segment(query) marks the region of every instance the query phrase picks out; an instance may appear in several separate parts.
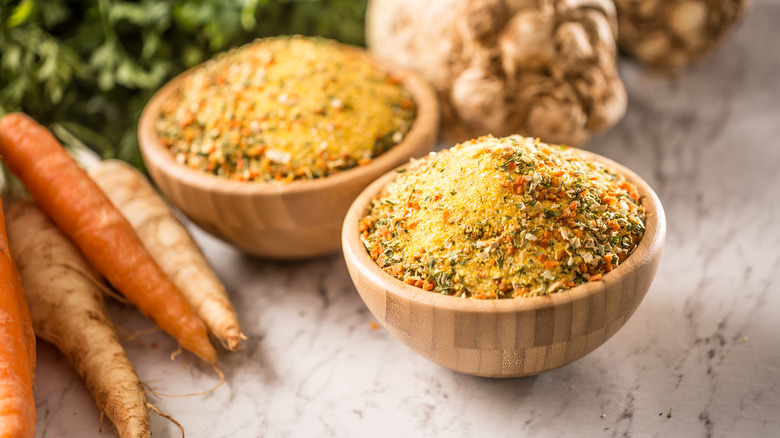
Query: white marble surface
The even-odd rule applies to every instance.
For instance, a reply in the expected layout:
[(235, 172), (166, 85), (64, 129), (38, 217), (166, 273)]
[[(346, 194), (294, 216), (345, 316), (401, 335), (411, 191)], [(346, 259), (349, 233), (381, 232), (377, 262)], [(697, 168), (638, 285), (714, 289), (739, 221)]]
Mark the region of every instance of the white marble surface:
[[(757, 0), (747, 21), (717, 54), (675, 80), (653, 77), (626, 60), (620, 62), (630, 99), (627, 117), (611, 131), (591, 142), (588, 148), (631, 167), (654, 187), (665, 206), (669, 225), (665, 252), (655, 282), (632, 319), (602, 347), (571, 365), (537, 376), (502, 381), (473, 377), (446, 370), (413, 353), (383, 330), (370, 327), (374, 320), (361, 301), (348, 276), (341, 254), (300, 263), (284, 263), (248, 258), (196, 230), (196, 236), (233, 296), (249, 339), (244, 350), (219, 357), (227, 379), (224, 385), (208, 395), (179, 398), (150, 397), (152, 402), (181, 421), (189, 437), (318, 436), (672, 436), (695, 437), (780, 436), (780, 128), (780, 42), (776, 33), (780, 15), (780, 1)], [(113, 437), (108, 424), (99, 432), (99, 413), (69, 365), (52, 346), (41, 343), (37, 376), (38, 437)], [(170, 362), (173, 342), (159, 332), (125, 344), (144, 382), (160, 392), (187, 393), (207, 389), (217, 381), (212, 371), (185, 354)], [(114, 319), (129, 332), (150, 326), (135, 311), (111, 304)], [(178, 429), (163, 418), (152, 415), (153, 436), (179, 436)]]

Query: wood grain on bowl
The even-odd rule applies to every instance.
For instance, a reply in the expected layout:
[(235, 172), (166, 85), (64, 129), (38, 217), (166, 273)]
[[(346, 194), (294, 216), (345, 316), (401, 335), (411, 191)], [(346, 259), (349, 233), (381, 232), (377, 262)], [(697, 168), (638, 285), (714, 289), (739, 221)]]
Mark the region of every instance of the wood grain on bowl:
[(185, 72), (167, 84), (150, 100), (141, 117), (139, 124), (139, 142), (144, 160), (152, 178), (163, 194), (191, 220), (206, 231), (250, 254), (277, 259), (295, 259), (323, 255), (339, 249), (339, 237), (344, 215), (354, 198), (371, 182), (383, 174), (413, 157), (419, 157), (430, 151), (437, 140), (439, 117), (437, 100), (430, 86), (417, 75), (386, 62), (379, 62), (385, 68), (403, 79), (402, 84), (412, 94), (417, 105), (417, 118), (403, 141), (369, 163), (324, 178), (297, 181), (281, 184), (274, 183), (231, 181), (189, 168), (176, 162), (173, 156), (159, 141), (155, 125), (162, 103), (176, 92), (182, 81), (191, 72)]
[(371, 312), (389, 332), (414, 351), (438, 364), (463, 373), (492, 377), (514, 377), (530, 375), (554, 369), (577, 360), (600, 346), (621, 328), (638, 307), (649, 288), (658, 266), (664, 243), (666, 224), (663, 209), (657, 196), (644, 181), (628, 169), (608, 159), (582, 150), (586, 158), (603, 162), (621, 173), (639, 188), (647, 215), (645, 234), (635, 251), (618, 267), (598, 280), (557, 293), (537, 297), (491, 300), (463, 299), (426, 291), (406, 284), (381, 270), (369, 256), (359, 237), (358, 222), (366, 214), (368, 206), (386, 184), (397, 176), (397, 172), (390, 172), (367, 187), (354, 202), (345, 218), (342, 234), (342, 246), (347, 266), (357, 290)]

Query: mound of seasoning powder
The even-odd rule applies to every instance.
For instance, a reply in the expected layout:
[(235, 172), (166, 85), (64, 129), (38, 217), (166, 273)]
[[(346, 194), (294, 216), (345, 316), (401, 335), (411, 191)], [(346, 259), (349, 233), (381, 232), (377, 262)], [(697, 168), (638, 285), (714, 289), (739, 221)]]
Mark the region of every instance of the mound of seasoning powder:
[(575, 149), (548, 145), (529, 138), (512, 136), (504, 138), (483, 137), (463, 143), (413, 163), (373, 201), (368, 214), (359, 224), (362, 240), (370, 256), (383, 270), (404, 281), (428, 291), (468, 298), (488, 299), (536, 296), (557, 292), (600, 278), (615, 268), (630, 255), (644, 234), (645, 213), (636, 187), (615, 171), (602, 164), (585, 159)]
[(179, 89), (171, 99), (164, 103), (156, 127), (161, 141), (181, 164), (228, 179), (246, 181), (285, 181), (320, 178), (367, 163), (404, 139), (414, 120), (416, 109), (412, 96), (400, 86), (400, 78), (391, 75), (376, 65), (367, 52), (329, 40), (296, 36), (261, 39), (223, 54), (199, 67), (184, 79)]

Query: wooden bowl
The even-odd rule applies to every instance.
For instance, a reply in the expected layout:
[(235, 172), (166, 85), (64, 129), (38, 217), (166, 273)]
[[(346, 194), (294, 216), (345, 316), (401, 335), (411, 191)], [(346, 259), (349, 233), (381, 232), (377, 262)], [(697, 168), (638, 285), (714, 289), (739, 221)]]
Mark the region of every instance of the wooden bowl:
[(617, 170), (636, 185), (642, 195), (647, 215), (645, 235), (633, 253), (613, 271), (603, 276), (601, 280), (585, 284), (557, 293), (538, 297), (494, 300), (463, 299), (426, 291), (406, 284), (380, 269), (369, 256), (359, 237), (358, 221), (367, 214), (370, 203), (398, 173), (393, 171), (374, 182), (357, 197), (346, 216), (342, 232), (342, 246), (349, 273), (361, 297), (374, 316), (394, 336), (417, 353), (442, 366), (468, 374), (490, 377), (514, 377), (532, 375), (560, 367), (580, 358), (597, 348), (618, 331), (635, 311), (649, 288), (656, 271), (664, 244), (666, 226), (663, 208), (653, 190), (633, 172), (611, 160), (586, 151), (580, 151), (584, 157), (604, 163)]
[(404, 140), (366, 165), (356, 167), (325, 178), (295, 181), (284, 184), (257, 182), (232, 181), (192, 169), (176, 162), (172, 154), (160, 143), (155, 126), (163, 102), (171, 97), (191, 70), (175, 78), (156, 93), (145, 107), (139, 122), (139, 145), (149, 173), (161, 192), (189, 218), (204, 230), (250, 254), (277, 259), (296, 259), (316, 256), (336, 251), (340, 245), (339, 235), (344, 216), (355, 197), (371, 182), (383, 174), (413, 157), (424, 155), (431, 150), (438, 138), (439, 111), (436, 97), (431, 87), (418, 75), (384, 61), (379, 64), (402, 79), (402, 84), (413, 96), (417, 105), (417, 118)]

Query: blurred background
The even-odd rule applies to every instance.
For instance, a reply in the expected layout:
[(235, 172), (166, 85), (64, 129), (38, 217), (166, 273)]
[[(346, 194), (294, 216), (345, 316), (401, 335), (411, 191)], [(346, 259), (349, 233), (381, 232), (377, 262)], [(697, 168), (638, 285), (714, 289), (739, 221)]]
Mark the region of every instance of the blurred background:
[(364, 45), (364, 17), (367, 0), (143, 0), (139, 1), (101, 0), (87, 2), (79, 0), (0, 0), (0, 115), (13, 111), (23, 111), (53, 130), (63, 142), (82, 141), (105, 158), (120, 158), (139, 167), (143, 166), (137, 146), (136, 128), (138, 119), (145, 103), (158, 88), (177, 74), (209, 58), (214, 54), (260, 37), (282, 34), (318, 35), (357, 45)]

